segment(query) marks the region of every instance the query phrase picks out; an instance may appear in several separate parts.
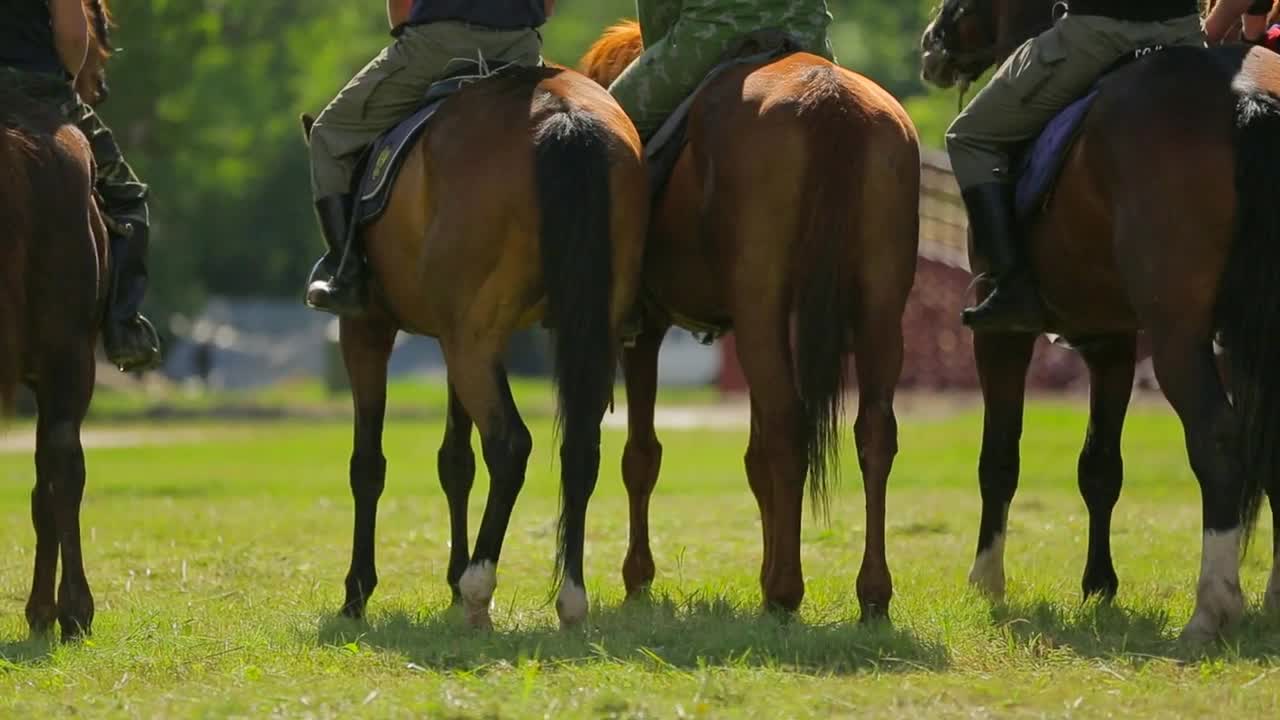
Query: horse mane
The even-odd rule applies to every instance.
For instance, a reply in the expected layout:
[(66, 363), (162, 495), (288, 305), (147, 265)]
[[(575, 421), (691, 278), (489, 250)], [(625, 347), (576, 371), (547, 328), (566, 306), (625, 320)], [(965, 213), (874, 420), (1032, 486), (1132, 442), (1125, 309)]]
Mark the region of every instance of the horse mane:
[(644, 48), (640, 25), (636, 20), (625, 20), (608, 28), (599, 39), (590, 48), (579, 63), (579, 72), (607, 88), (637, 58), (643, 53)]
[(110, 94), (106, 79), (106, 64), (115, 51), (111, 41), (112, 14), (107, 0), (82, 0), (83, 6), (90, 22), (89, 47), (84, 67), (77, 82), (77, 90), (85, 101), (94, 106), (104, 102)]

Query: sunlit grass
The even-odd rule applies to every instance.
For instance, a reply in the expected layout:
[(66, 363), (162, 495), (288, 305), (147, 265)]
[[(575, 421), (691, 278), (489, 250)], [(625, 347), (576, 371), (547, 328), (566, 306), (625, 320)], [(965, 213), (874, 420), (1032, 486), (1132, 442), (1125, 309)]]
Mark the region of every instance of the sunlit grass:
[[(33, 538), (25, 499), (33, 471), (26, 451), (0, 455), (0, 717), (82, 716), (161, 717), (822, 717), (1270, 717), (1280, 702), (1280, 621), (1255, 611), (1218, 646), (1205, 651), (1181, 646), (1175, 637), (1190, 613), (1199, 547), (1199, 501), (1174, 419), (1157, 406), (1135, 409), (1126, 435), (1127, 483), (1116, 517), (1115, 549), (1122, 590), (1114, 607), (1080, 603), (1087, 515), (1075, 489), (1074, 467), (1084, 428), (1084, 414), (1070, 402), (1040, 402), (1028, 414), (1021, 488), (1011, 516), (1008, 604), (994, 607), (965, 587), (979, 507), (974, 476), (979, 416), (920, 413), (902, 422), (902, 451), (890, 488), (890, 559), (896, 585), (892, 624), (860, 625), (853, 590), (864, 530), (860, 486), (850, 453), (829, 525), (810, 522), (804, 532), (808, 590), (800, 617), (789, 624), (758, 613), (759, 526), (741, 467), (744, 431), (662, 432), (665, 465), (652, 513), (659, 578), (649, 602), (623, 603), (619, 570), (626, 543), (626, 503), (617, 470), (624, 434), (606, 432), (604, 474), (590, 514), (587, 569), (594, 616), (585, 631), (562, 633), (546, 597), (554, 538), (555, 474), (548, 421), (531, 422), (537, 447), (504, 551), (491, 635), (469, 632), (447, 607), (447, 514), (433, 468), (442, 427), (435, 421), (392, 422), (387, 433), (388, 483), (379, 518), (379, 585), (367, 625), (336, 619), (351, 537), (346, 472), (350, 433), (345, 423), (133, 426), (144, 432), (194, 429), (175, 445), (89, 450), (90, 477), (84, 516), (88, 568), (99, 606), (94, 638), (80, 647), (28, 641), (21, 612), (28, 588)], [(1255, 608), (1269, 569), (1269, 522), (1244, 568), (1245, 591)], [(485, 492), (483, 470), (471, 506), (476, 518)]]

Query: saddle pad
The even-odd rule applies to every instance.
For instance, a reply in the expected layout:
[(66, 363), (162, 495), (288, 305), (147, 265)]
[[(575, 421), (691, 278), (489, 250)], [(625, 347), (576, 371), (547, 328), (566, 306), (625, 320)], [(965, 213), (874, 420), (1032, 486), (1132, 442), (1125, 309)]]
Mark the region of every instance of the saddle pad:
[(357, 226), (368, 224), (377, 219), (386, 210), (394, 182), (403, 166), (408, 151), (423, 134), (432, 119), (449, 98), (468, 85), (502, 71), (500, 66), (484, 74), (458, 75), (441, 80), (431, 85), (424, 97), (424, 104), (419, 110), (377, 139), (366, 152), (357, 176), (355, 217)]
[(1083, 124), (1099, 93), (1096, 88), (1087, 95), (1068, 106), (1054, 118), (1026, 151), (1020, 164), (1016, 189), (1016, 207), (1019, 218), (1025, 220), (1040, 211), (1047, 202), (1066, 160), (1067, 155), (1079, 137)]

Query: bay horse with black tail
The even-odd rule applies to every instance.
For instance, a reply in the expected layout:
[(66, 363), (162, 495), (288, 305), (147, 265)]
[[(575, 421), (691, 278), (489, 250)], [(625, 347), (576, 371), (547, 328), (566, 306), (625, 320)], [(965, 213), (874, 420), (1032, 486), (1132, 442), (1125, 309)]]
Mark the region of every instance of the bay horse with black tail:
[[(771, 61), (730, 67), (697, 94), (689, 119), (688, 142), (652, 218), (643, 283), (658, 312), (647, 313), (644, 332), (624, 357), (630, 427), (622, 467), (630, 502), (631, 538), (622, 573), (629, 595), (645, 591), (656, 575), (648, 531), (648, 507), (659, 473), (661, 449), (653, 424), (659, 348), (671, 323), (734, 330), (738, 356), (750, 386), (751, 426), (745, 471), (761, 512), (764, 551), (760, 579), (766, 608), (796, 611), (804, 595), (800, 542), (806, 475), (815, 506), (822, 507), (836, 474), (848, 351), (853, 350), (860, 393), (855, 435), (866, 494), (867, 536), (857, 590), (864, 618), (887, 615), (893, 589), (885, 552), (885, 492), (898, 441), (893, 402), (903, 356), (901, 319), (914, 278), (917, 250), (920, 154), (913, 124), (897, 101), (875, 83), (813, 54), (791, 53)], [(608, 86), (643, 50), (639, 25), (628, 22), (612, 27), (582, 59), (580, 70)]]
[[(109, 283), (107, 229), (94, 197), (94, 160), (86, 137), (51, 106), (31, 99), (0, 73), (0, 411), (11, 411), (18, 386), (24, 384), (34, 391), (38, 409), (35, 462), (37, 477), (31, 501), (36, 544), (32, 587), (25, 613), (33, 635), (44, 635), (58, 622), (64, 641), (90, 634), (95, 606), (83, 564), (79, 516), (87, 476), (80, 432), (95, 386), (94, 352), (105, 307)], [(107, 32), (109, 18), (105, 0), (84, 0), (91, 33), (88, 59), (77, 79), (77, 90), (85, 101), (95, 105), (106, 97), (105, 64), (111, 50)], [(59, 554), (63, 575), (58, 585)]]
[[(1203, 509), (1203, 554), (1194, 614), (1182, 634), (1192, 642), (1208, 641), (1244, 613), (1246, 603), (1240, 587), (1240, 560), (1265, 492), (1270, 492), (1273, 514), (1280, 516), (1280, 319), (1280, 219), (1274, 209), (1280, 163), (1280, 57), (1266, 49), (1238, 47), (1165, 49), (1109, 75), (1063, 168), (1055, 191), (1024, 237), (1051, 321), (1050, 328), (1080, 348), (1091, 373), (1090, 424), (1079, 466), (1079, 486), (1090, 515), (1089, 548), (1083, 583), (1085, 595), (1114, 596), (1118, 585), (1110, 550), (1111, 517), (1122, 483), (1121, 432), (1132, 388), (1137, 331), (1148, 332), (1160, 387), (1183, 423), (1190, 464), (1200, 484)], [(978, 333), (974, 342), (986, 410), (979, 475), (983, 507), (972, 583), (998, 598), (1004, 591), (1003, 555), (1009, 506), (1017, 488), (1025, 377), (1035, 336)], [(947, 0), (923, 36), (925, 79), (944, 87), (975, 78), (1053, 20), (1053, 1)], [(1265, 598), (1268, 607), (1280, 610), (1280, 535), (1276, 541), (1277, 565)], [(1226, 346), (1226, 386), (1213, 357), (1216, 335)]]
[[(355, 436), (349, 476), (355, 504), (354, 543), (343, 614), (360, 618), (377, 581), (374, 556), (374, 522), (387, 468), (382, 449), (388, 359), (399, 330), (439, 338), (448, 368), (448, 419), (437, 467), (450, 510), (451, 552), (447, 580), (472, 626), (488, 628), (500, 552), (517, 496), (522, 487), (533, 440), (515, 405), (501, 358), (511, 335), (540, 319), (553, 328), (561, 446), (562, 503), (557, 554), (558, 614), (566, 627), (583, 621), (588, 610), (583, 571), (585, 513), (599, 473), (600, 425), (612, 395), (622, 323), (635, 301), (648, 218), (647, 180), (640, 142), (633, 126), (607, 92), (572, 70), (548, 67), (508, 69), (461, 90), (447, 101), (410, 154), (383, 215), (364, 229), (363, 241), (374, 280), (370, 311), (362, 317), (340, 319), (340, 341), (355, 404)], [(476, 468), (470, 437), (477, 426), (492, 484), (473, 553), (468, 554), (467, 507)]]

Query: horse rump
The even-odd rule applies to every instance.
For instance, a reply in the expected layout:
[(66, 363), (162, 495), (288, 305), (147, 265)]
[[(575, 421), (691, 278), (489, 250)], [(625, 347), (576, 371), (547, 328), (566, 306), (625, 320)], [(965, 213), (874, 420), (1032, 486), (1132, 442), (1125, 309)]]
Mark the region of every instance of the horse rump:
[(1240, 425), (1238, 453), (1244, 480), (1241, 508), (1246, 548), (1265, 493), (1280, 493), (1280, 379), (1275, 370), (1280, 367), (1280, 216), (1273, 205), (1280, 189), (1275, 170), (1280, 164), (1280, 98), (1255, 91), (1241, 96), (1237, 104), (1234, 142), (1237, 204), (1234, 237), (1220, 285), (1216, 311), (1218, 325), (1226, 350), (1227, 378), (1235, 415)]

